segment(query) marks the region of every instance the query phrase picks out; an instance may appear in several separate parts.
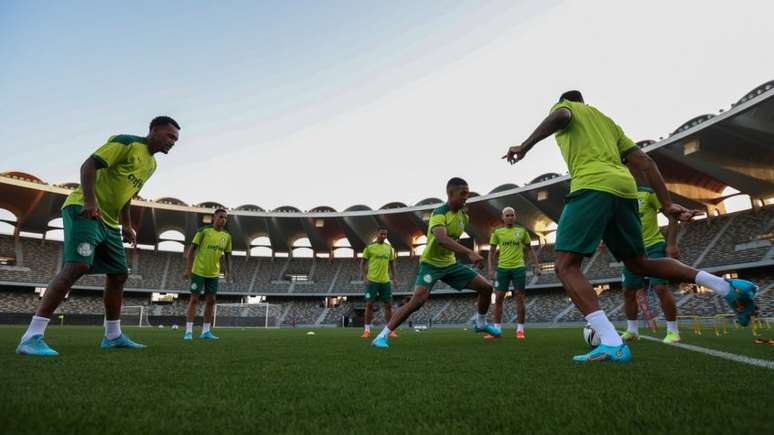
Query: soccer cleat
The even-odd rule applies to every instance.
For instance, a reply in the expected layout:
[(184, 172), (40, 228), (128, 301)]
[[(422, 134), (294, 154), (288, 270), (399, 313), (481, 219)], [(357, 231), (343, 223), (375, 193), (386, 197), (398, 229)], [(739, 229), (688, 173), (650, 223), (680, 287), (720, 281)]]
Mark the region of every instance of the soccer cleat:
[(725, 297), (726, 301), (735, 313), (737, 321), (741, 326), (745, 327), (749, 325), (751, 316), (756, 312), (757, 308), (753, 300), (759, 288), (751, 282), (740, 279), (726, 279), (731, 287), (731, 291)]
[(589, 362), (600, 362), (605, 361), (625, 363), (631, 361), (631, 353), (628, 346), (625, 343), (620, 346), (612, 346), (600, 345), (590, 352), (586, 354), (574, 356), (573, 359), (576, 362), (580, 362), (584, 363)]
[(369, 338), (371, 334), (370, 335), (370, 331), (364, 331), (360, 337), (361, 338)]
[(499, 337), (503, 334), (501, 328), (498, 328), (492, 324), (488, 323), (483, 327), (479, 327), (475, 322), (473, 326), (473, 331), (477, 333), (481, 332), (485, 332), (491, 335)]
[(394, 331), (392, 331), (391, 333), (390, 331), (389, 338), (396, 338), (400, 336)]
[(515, 338), (518, 340), (524, 340), (525, 338), (525, 333), (522, 331), (517, 331), (515, 335)]
[(681, 340), (679, 333), (680, 332), (667, 332), (666, 336), (665, 337), (662, 341), (663, 343), (668, 344), (679, 343)]
[(125, 334), (121, 334), (120, 336), (114, 339), (110, 340), (103, 336), (100, 346), (102, 349), (119, 348), (138, 349), (142, 348), (146, 348), (147, 346), (137, 343), (133, 341), (127, 336)]
[(199, 337), (200, 339), (209, 340), (219, 340), (219, 337), (215, 336), (211, 331), (209, 331), (202, 333)]
[(389, 345), (386, 337), (382, 337), (378, 336), (371, 342), (371, 346), (376, 348), (385, 349), (389, 348)]
[(486, 334), (483, 338), (485, 340), (491, 340), (500, 339), (501, 337), (501, 335)]
[(57, 356), (60, 354), (52, 349), (45, 341), (43, 335), (35, 335), (24, 341), (19, 343), (16, 349), (16, 353), (20, 355), (41, 356)]
[(638, 333), (633, 333), (629, 331), (626, 331), (620, 335), (623, 341), (627, 342), (631, 342), (635, 341), (640, 340), (640, 337)]
[(193, 339), (192, 332), (185, 332), (184, 335), (183, 339), (186, 341), (192, 341)]

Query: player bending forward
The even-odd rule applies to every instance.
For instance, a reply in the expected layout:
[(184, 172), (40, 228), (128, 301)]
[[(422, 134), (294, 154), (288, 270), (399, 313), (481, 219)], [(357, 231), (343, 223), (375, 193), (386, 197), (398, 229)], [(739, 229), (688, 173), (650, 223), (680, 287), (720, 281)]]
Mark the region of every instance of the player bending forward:
[(674, 259), (650, 259), (646, 256), (638, 210), (636, 182), (624, 163), (642, 173), (657, 196), (665, 213), (674, 219), (688, 221), (701, 212), (692, 211), (672, 202), (669, 192), (655, 162), (634, 144), (612, 120), (590, 105), (586, 105), (580, 91), (570, 91), (563, 94), (547, 116), (536, 129), (521, 145), (511, 147), (503, 158), (513, 164), (524, 158), (533, 146), (554, 133), (563, 157), (567, 164), (571, 178), (571, 188), (559, 221), (555, 246), (557, 254), (556, 269), (558, 276), (571, 299), (600, 337), (602, 344), (587, 354), (575, 356), (577, 362), (600, 361), (629, 362), (632, 354), (600, 307), (596, 292), (581, 270), (583, 256), (591, 256), (602, 240), (615, 258), (620, 261), (634, 274), (665, 279), (674, 282), (691, 282), (711, 289), (726, 300), (736, 314), (739, 324), (747, 326), (756, 307), (753, 301), (758, 288), (751, 282), (739, 279), (728, 280), (687, 266)]
[(134, 342), (121, 332), (120, 319), (124, 284), (128, 278), (128, 264), (123, 239), (136, 246), (136, 234), (131, 224), (130, 202), (156, 170), (155, 154), (159, 152), (168, 153), (178, 140), (180, 126), (171, 118), (164, 116), (152, 119), (147, 137), (124, 135), (114, 136), (85, 160), (80, 169), (80, 186), (67, 197), (61, 209), (64, 227), (64, 259), (62, 268), (49, 285), (38, 308), (16, 350), (19, 355), (55, 356), (59, 353), (49, 347), (43, 336), (51, 316), (78, 279), (85, 274), (106, 274), (104, 294), (105, 320), (105, 334), (101, 342), (101, 348), (142, 348), (146, 346)]
[[(368, 245), (363, 252), (360, 267), (363, 274), (363, 279), (366, 284), (365, 291), (365, 297), (366, 305), (365, 310), (364, 331), (360, 338), (366, 338), (370, 337), (371, 324), (373, 316), (373, 308), (374, 302), (383, 302), (385, 324), (389, 322), (392, 316), (392, 285), (398, 287), (397, 275), (395, 267), (396, 254), (392, 246), (386, 243), (387, 235), (387, 229), (379, 228), (375, 242)], [(392, 338), (398, 337), (397, 333), (393, 331), (388, 337)], [(392, 276), (392, 282), (390, 278), (390, 271)]]
[[(638, 315), (637, 292), (644, 288), (647, 281), (659, 299), (663, 314), (666, 320), (667, 332), (663, 342), (668, 344), (680, 342), (680, 337), (677, 322), (677, 310), (675, 301), (669, 287), (669, 281), (659, 278), (645, 278), (635, 274), (625, 267), (623, 274), (624, 309), (627, 319), (627, 329), (621, 336), (624, 341), (633, 341), (639, 339), (638, 326)], [(638, 201), (644, 246), (648, 258), (678, 258), (677, 241), (678, 222), (668, 216), (669, 222), (666, 241), (659, 228), (657, 218), (658, 212), (664, 212), (655, 192), (648, 187), (643, 186), (640, 182), (641, 177), (635, 176), (638, 183)]]
[(379, 348), (388, 348), (388, 335), (426, 302), (435, 283), (440, 280), (459, 290), (469, 288), (478, 291), (478, 312), (473, 327), (475, 332), (485, 332), (497, 336), (501, 335), (501, 329), (487, 323), (486, 317), (493, 289), (491, 284), (470, 267), (456, 260), (455, 253), (467, 256), (470, 262), (480, 268), (483, 264), (483, 258), (475, 252), (462, 245), (457, 241), (464, 232), (470, 219), (463, 209), (469, 195), (469, 188), (467, 182), (460, 178), (454, 177), (447, 182), (447, 203), (433, 211), (428, 225), (427, 244), (421, 256), (413, 295), (409, 301), (398, 309), (386, 326), (372, 342), (372, 346)]
[[(489, 278), (494, 281), (494, 287), (496, 292), (495, 303), (495, 327), (501, 328), (504, 299), (512, 283), (517, 309), (517, 327), (515, 337), (519, 340), (524, 340), (526, 270), (524, 258), (524, 248), (528, 249), (532, 257), (534, 273), (537, 273), (538, 263), (537, 257), (531, 246), (531, 240), (528, 232), (523, 226), (515, 224), (515, 210), (511, 207), (505, 207), (502, 212), (503, 227), (496, 228), (490, 237), (490, 252), (488, 259)], [(502, 337), (488, 334), (483, 339), (496, 339)], [(496, 270), (493, 266), (494, 256), (498, 259)]]
[(211, 332), (211, 328), (218, 289), (221, 263), (221, 257), (224, 257), (224, 277), (227, 283), (232, 281), (231, 264), (232, 238), (224, 228), (228, 218), (226, 210), (218, 209), (213, 213), (212, 225), (201, 227), (196, 234), (188, 251), (186, 270), (182, 279), (190, 282), (189, 288), (191, 295), (186, 314), (187, 319), (184, 340), (192, 340), (192, 331), (200, 295), (204, 294), (206, 299), (202, 332), (199, 338), (209, 340), (215, 340), (220, 339)]

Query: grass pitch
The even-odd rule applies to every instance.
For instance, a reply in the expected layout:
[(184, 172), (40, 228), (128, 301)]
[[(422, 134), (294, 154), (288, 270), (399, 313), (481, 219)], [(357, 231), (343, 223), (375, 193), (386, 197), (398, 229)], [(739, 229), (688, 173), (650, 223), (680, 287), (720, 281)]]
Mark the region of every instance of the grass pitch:
[[(750, 366), (643, 340), (633, 344), (634, 361), (627, 365), (572, 363), (571, 355), (586, 351), (579, 329), (528, 329), (526, 341), (516, 342), (508, 329), (505, 338), (491, 343), (463, 329), (436, 329), (419, 333), (404, 329), (388, 351), (370, 348), (357, 329), (318, 329), (313, 337), (304, 329), (262, 330), (217, 329), (219, 342), (182, 342), (182, 329), (126, 328), (130, 337), (151, 347), (138, 351), (98, 349), (101, 327), (51, 327), (47, 332), (47, 341), (63, 355), (47, 359), (16, 356), (13, 352), (23, 328), (0, 327), (0, 433), (14, 434), (31, 433), (143, 433), (440, 433), (772, 433), (772, 421), (768, 410), (774, 385), (774, 370)], [(724, 337), (683, 335), (687, 343), (774, 361), (774, 345), (754, 345), (749, 330), (737, 330)]]

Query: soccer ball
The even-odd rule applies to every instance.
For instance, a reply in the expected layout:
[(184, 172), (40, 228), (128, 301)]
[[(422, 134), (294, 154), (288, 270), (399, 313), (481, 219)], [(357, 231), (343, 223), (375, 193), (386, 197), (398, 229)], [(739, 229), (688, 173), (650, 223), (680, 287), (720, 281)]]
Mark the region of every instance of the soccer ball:
[(176, 330), (178, 329), (178, 325), (174, 324), (176, 325), (172, 325), (171, 328), (171, 329)]
[(583, 337), (586, 342), (590, 347), (594, 348), (600, 345), (601, 341), (599, 335), (592, 329), (590, 325), (587, 324), (583, 329)]

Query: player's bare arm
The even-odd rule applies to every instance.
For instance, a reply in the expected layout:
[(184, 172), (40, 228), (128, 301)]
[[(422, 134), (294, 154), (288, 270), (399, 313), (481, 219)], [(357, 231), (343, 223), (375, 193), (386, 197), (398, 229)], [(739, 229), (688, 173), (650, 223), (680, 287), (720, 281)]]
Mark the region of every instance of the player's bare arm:
[(366, 259), (361, 257), (360, 264), (360, 268), (363, 282), (368, 282), (367, 276), (368, 274), (368, 263)]
[(536, 253), (533, 247), (529, 246), (528, 248), (529, 254), (532, 259), (532, 269), (534, 273), (539, 275), (540, 273), (540, 263)]
[(186, 267), (185, 271), (183, 275), (183, 280), (187, 281), (191, 279), (192, 269), (197, 250), (198, 249), (197, 245), (192, 244), (189, 248), (187, 254), (187, 260)]
[(121, 210), (121, 223), (122, 233), (123, 237), (126, 242), (131, 244), (132, 248), (137, 248), (137, 239), (136, 232), (133, 227), (131, 221), (131, 200), (129, 200), (124, 206)]
[(433, 227), (432, 233), (441, 246), (456, 253), (467, 256), (470, 262), (480, 268), (483, 268), (483, 257), (472, 250), (462, 245), (450, 237), (448, 235), (446, 228), (442, 226)]
[(530, 136), (520, 145), (510, 147), (508, 151), (502, 158), (507, 160), (510, 164), (514, 164), (524, 158), (534, 145), (558, 131), (566, 127), (572, 119), (572, 112), (566, 108), (561, 108), (549, 114), (545, 119), (544, 119)]
[(496, 276), (496, 271), (493, 266), (495, 259), (498, 254), (497, 247), (499, 246), (495, 244), (490, 244), (490, 248), (489, 253), (487, 260), (487, 264), (489, 273), (489, 279), (494, 280)]
[(665, 182), (654, 160), (640, 149), (636, 148), (626, 154), (626, 164), (632, 169), (640, 171), (656, 194), (666, 215), (681, 221), (689, 221), (694, 217), (703, 214), (700, 210), (690, 210), (680, 205), (673, 203)]
[(673, 218), (669, 218), (669, 221), (667, 231), (667, 241), (666, 252), (669, 257), (675, 259), (679, 259), (679, 250), (677, 242), (677, 237), (679, 229), (679, 222)]
[(392, 282), (393, 286), (398, 287), (399, 285), (399, 280), (395, 260), (391, 260), (389, 263), (390, 271), (392, 279)]
[(234, 283), (234, 278), (232, 272), (232, 256), (230, 252), (224, 252), (224, 278), (227, 283)]
[(83, 192), (84, 202), (81, 213), (84, 217), (91, 219), (96, 219), (100, 217), (100, 211), (97, 205), (94, 189), (96, 178), (96, 170), (101, 169), (102, 163), (92, 156), (90, 156), (82, 165), (80, 169), (80, 180)]

